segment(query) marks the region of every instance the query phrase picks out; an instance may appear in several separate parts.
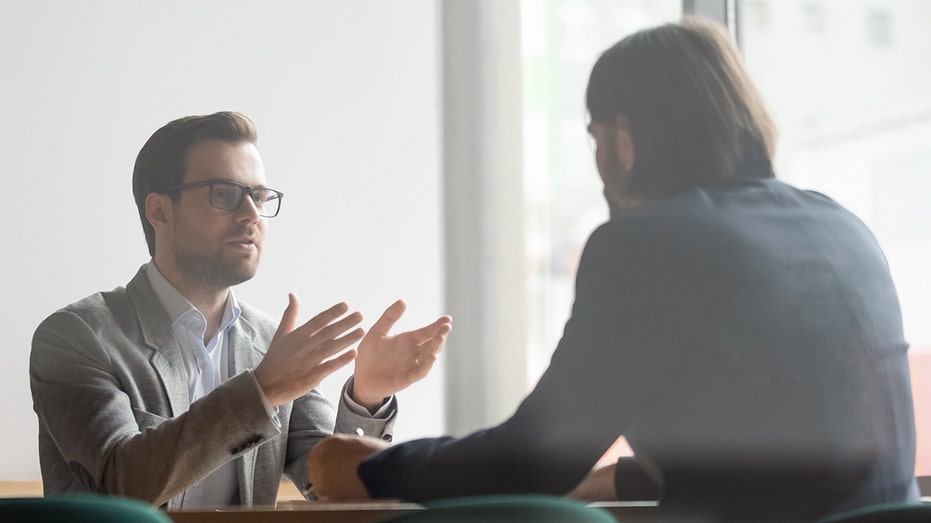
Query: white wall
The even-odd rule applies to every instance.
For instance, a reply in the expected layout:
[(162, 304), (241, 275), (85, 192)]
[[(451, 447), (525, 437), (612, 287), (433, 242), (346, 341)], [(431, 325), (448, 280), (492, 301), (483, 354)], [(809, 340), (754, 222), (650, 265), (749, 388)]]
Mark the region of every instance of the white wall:
[[(136, 153), (153, 131), (175, 117), (225, 110), (242, 110), (256, 121), (269, 184), (286, 192), (282, 214), (271, 222), (264, 263), (255, 279), (237, 289), (238, 297), (277, 315), (284, 308), (289, 290), (301, 296), (303, 319), (341, 299), (365, 313), (367, 326), (398, 296), (408, 300), (409, 310), (402, 327), (415, 327), (443, 313), (438, 117), (437, 8), (433, 0), (378, 1), (278, 0), (273, 2), (217, 0), (143, 2), (122, 0), (1, 0), (0, 5), (0, 163), (6, 193), (0, 275), (1, 320), (8, 362), (0, 368), (0, 398), (6, 428), (0, 441), (0, 479), (39, 479), (35, 416), (32, 412), (27, 373), (31, 336), (36, 325), (52, 311), (93, 292), (125, 284), (148, 258), (131, 193), (131, 174)], [(442, 432), (441, 368), (402, 395), (398, 439)], [(345, 373), (325, 381), (325, 392), (334, 399)]]

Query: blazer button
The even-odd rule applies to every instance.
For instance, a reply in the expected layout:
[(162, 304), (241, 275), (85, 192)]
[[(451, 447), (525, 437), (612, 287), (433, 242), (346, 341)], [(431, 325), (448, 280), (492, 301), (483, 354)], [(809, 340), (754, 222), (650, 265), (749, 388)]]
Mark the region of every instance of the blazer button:
[(382, 437), (383, 440), (390, 443), (391, 442), (393, 441), (393, 435), (391, 434), (384, 434)]

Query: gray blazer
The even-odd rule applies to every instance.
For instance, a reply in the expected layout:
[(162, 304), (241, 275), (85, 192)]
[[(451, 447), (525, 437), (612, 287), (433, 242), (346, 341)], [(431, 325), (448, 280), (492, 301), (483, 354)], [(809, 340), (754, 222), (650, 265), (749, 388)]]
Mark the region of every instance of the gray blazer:
[(90, 492), (128, 496), (173, 509), (180, 509), (181, 493), (226, 462), (236, 459), (240, 489), (240, 502), (244, 505), (274, 504), (283, 474), (302, 491), (308, 488), (306, 454), (322, 438), (334, 432), (355, 432), (359, 427), (368, 435), (390, 439), (396, 408), (388, 419), (374, 419), (352, 413), (340, 400), (338, 411), (316, 390), (290, 404), (282, 405), (273, 419), (268, 416), (258, 384), (251, 371), (261, 361), (278, 325), (277, 320), (241, 302), (242, 316), (231, 329), (229, 366), (232, 378), (196, 402), (190, 404), (180, 348), (172, 335), (170, 319), (153, 291), (143, 267), (126, 287), (95, 294), (56, 312), (40, 324), (34, 335), (30, 360), (31, 391), (39, 425), (39, 453), (45, 493)]

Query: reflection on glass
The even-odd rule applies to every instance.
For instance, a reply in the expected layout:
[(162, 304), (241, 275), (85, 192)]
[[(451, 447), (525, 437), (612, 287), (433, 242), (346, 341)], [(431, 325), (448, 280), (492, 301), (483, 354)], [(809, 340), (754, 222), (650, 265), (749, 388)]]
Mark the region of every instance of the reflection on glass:
[(582, 247), (591, 231), (607, 218), (607, 208), (601, 195), (601, 185), (594, 165), (593, 151), (586, 134), (587, 117), (584, 107), (584, 93), (590, 71), (600, 53), (625, 36), (642, 28), (681, 18), (681, 0), (523, 0), (522, 13), (524, 173), (525, 220), (527, 259), (528, 382), (534, 383), (548, 363), (568, 316), (572, 301), (575, 270)]
[(852, 209), (871, 227), (886, 252), (901, 299), (906, 335), (914, 351), (931, 351), (931, 279), (925, 275), (931, 263), (931, 206), (926, 203), (931, 190), (931, 66), (931, 3), (926, 0), (887, 0), (880, 2), (856, 0), (745, 0), (738, 5), (739, 31), (744, 58), (779, 124), (780, 138), (777, 154), (777, 175), (799, 186), (822, 191)]
[[(931, 351), (931, 279), (924, 275), (931, 263), (931, 205), (924, 203), (931, 191), (931, 52), (931, 3), (926, 0), (744, 0), (738, 3), (738, 32), (748, 68), (759, 85), (781, 130), (777, 158), (777, 176), (802, 187), (823, 191), (853, 210), (871, 227), (886, 251), (900, 295), (907, 337), (914, 351)], [(527, 262), (528, 378), (532, 384), (547, 363), (571, 308), (575, 270), (581, 248), (593, 228), (608, 217), (585, 131), (584, 90), (589, 72), (600, 51), (637, 29), (681, 18), (681, 0), (523, 0), (522, 7), (524, 106), (524, 185)]]

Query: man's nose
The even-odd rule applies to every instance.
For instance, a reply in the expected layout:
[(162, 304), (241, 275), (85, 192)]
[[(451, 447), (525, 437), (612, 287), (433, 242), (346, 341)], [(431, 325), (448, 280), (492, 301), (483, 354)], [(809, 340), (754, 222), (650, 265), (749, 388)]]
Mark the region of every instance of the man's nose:
[(253, 198), (248, 194), (244, 194), (242, 202), (236, 212), (237, 216), (237, 220), (256, 222), (261, 218), (260, 212)]

